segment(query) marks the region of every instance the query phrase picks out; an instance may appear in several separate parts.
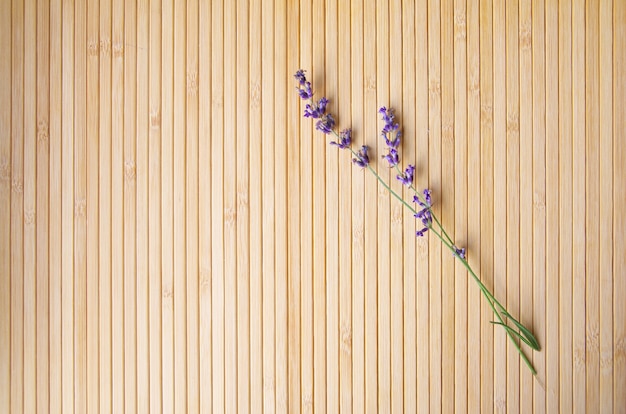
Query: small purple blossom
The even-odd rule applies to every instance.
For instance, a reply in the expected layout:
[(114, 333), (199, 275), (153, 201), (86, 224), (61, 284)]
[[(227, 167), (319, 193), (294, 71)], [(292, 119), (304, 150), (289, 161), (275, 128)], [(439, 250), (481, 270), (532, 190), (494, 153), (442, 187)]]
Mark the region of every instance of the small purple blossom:
[(416, 237), (424, 237), (425, 233), (428, 231), (428, 227), (426, 227), (420, 230), (416, 231)]
[(297, 81), (298, 81), (300, 85), (304, 85), (307, 81), (305, 74), (305, 71), (301, 69), (299, 69), (295, 74), (294, 76)]
[(321, 118), (324, 114), (326, 112), (326, 108), (328, 103), (328, 98), (323, 97), (318, 101), (316, 102), (312, 100), (311, 103), (306, 105), (304, 112), (304, 117), (310, 117), (316, 119)]
[(325, 134), (330, 134), (332, 131), (335, 125), (335, 121), (331, 114), (325, 114), (318, 120), (315, 127), (318, 130)]
[(349, 147), (351, 143), (351, 129), (345, 129), (340, 132), (339, 135), (338, 141), (331, 141), (330, 144), (336, 146), (341, 149), (344, 149)]
[(401, 131), (397, 131), (396, 134), (395, 138), (392, 140), (390, 140), (386, 133), (383, 133), (382, 135), (384, 139), (387, 146), (393, 149), (397, 149), (399, 147), (401, 135)]
[(303, 100), (312, 99), (313, 95), (310, 82), (307, 81), (302, 84), (303, 88), (297, 87), (299, 95)]
[(424, 189), (423, 192), (425, 201), (428, 206), (432, 206), (431, 193), (432, 192), (428, 189)]
[(397, 151), (395, 148), (391, 148), (388, 154), (387, 154), (381, 157), (389, 162), (389, 167), (393, 167), (399, 164), (399, 156)]
[(382, 119), (385, 123), (382, 133), (385, 135), (390, 132), (399, 130), (399, 126), (398, 123), (394, 123), (395, 116), (391, 108), (382, 107), (379, 109), (379, 113), (382, 114)]
[(466, 249), (464, 248), (457, 248), (455, 245), (454, 247), (455, 251), (455, 255), (462, 259), (465, 259), (466, 257)]
[(363, 145), (356, 155), (358, 157), (352, 159), (353, 164), (358, 166), (362, 168), (365, 168), (369, 163), (369, 158), (367, 153), (368, 149), (368, 147), (364, 145)]
[(408, 165), (404, 172), (398, 175), (397, 174), (397, 178), (403, 185), (407, 186), (411, 186), (413, 180), (415, 168), (413, 165)]

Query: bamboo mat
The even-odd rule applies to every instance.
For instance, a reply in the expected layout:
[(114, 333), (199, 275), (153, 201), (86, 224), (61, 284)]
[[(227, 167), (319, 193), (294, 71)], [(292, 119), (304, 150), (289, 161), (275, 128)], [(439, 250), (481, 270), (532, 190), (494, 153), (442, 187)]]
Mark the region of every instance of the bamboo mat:
[[(187, 0), (0, 0), (0, 413), (137, 412), (382, 412), (613, 412), (626, 413), (626, 135), (626, 0), (527, 0)], [(490, 324), (493, 317), (476, 284), (433, 236), (415, 239), (416, 221), (368, 172), (352, 167), (348, 151), (339, 151), (304, 118), (292, 75), (299, 67), (307, 70), (317, 97), (327, 96), (340, 128), (352, 127), (355, 145), (368, 144), (374, 167), (410, 200), (410, 195), (381, 162), (379, 106), (394, 107), (403, 129), (402, 161), (416, 164), (416, 186), (432, 188), (436, 213), (496, 297), (537, 336), (543, 351), (529, 354), (538, 374), (533, 378), (502, 330)]]

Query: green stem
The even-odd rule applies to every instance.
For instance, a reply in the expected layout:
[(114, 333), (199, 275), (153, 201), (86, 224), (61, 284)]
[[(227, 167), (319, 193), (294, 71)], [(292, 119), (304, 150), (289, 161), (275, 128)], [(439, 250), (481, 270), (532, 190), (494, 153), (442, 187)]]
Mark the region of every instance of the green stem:
[[(455, 244), (445, 230), (433, 211), (429, 209), (433, 220), (442, 232), (440, 233), (433, 228), (432, 223), (428, 226), (429, 228), (464, 266), (476, 282), (496, 317), (501, 324), (506, 325), (500, 313), (506, 310), (502, 304), (496, 299), (478, 277), (472, 269), (466, 259), (462, 258), (456, 253)], [(367, 168), (386, 189), (406, 207), (415, 214), (418, 212), (390, 187), (377, 173), (368, 163)], [(511, 333), (505, 328), (506, 334), (514, 345), (522, 359), (534, 375), (538, 374), (535, 369)], [(411, 184), (410, 188), (421, 198), (419, 192)], [(358, 154), (351, 148), (349, 148), (353, 155), (358, 158)], [(401, 172), (396, 164), (396, 169)], [(333, 131), (337, 137), (339, 135)]]

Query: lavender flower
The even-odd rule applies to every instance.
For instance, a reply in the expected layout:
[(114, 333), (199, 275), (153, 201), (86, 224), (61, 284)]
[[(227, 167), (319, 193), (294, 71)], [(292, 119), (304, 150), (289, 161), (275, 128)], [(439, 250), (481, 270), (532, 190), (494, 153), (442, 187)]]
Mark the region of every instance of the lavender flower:
[(299, 83), (300, 85), (304, 86), (307, 81), (304, 70), (301, 69), (297, 71), (294, 76)]
[(413, 165), (408, 165), (404, 172), (398, 175), (397, 174), (397, 178), (403, 185), (407, 186), (411, 186), (413, 180), (415, 168)]
[(298, 87), (298, 92), (301, 98), (301, 99), (305, 100), (308, 99), (312, 99), (313, 95), (310, 82), (306, 81), (302, 86), (304, 87), (302, 88)]
[(339, 133), (339, 140), (337, 141), (331, 141), (330, 144), (336, 146), (341, 149), (344, 149), (349, 147), (351, 143), (351, 129), (345, 129)]
[(318, 130), (325, 134), (330, 134), (335, 126), (335, 121), (331, 114), (325, 114), (318, 120), (315, 127)]
[(428, 231), (428, 227), (426, 227), (420, 230), (416, 231), (416, 237), (424, 237), (425, 233)]
[(352, 159), (353, 164), (354, 164), (362, 168), (368, 166), (369, 162), (369, 158), (367, 153), (368, 149), (368, 147), (364, 145), (363, 145), (356, 155), (358, 157)]
[(455, 255), (462, 259), (465, 259), (466, 257), (466, 249), (464, 248), (459, 248), (455, 246), (454, 245), (455, 251)]
[(388, 154), (387, 154), (381, 157), (389, 162), (389, 167), (393, 167), (399, 164), (399, 156), (397, 151), (395, 148), (391, 148)]
[(325, 114), (327, 105), (329, 101), (326, 97), (322, 97), (318, 102), (312, 101), (312, 103), (306, 105), (304, 113), (304, 117), (310, 117), (316, 119), (321, 118)]

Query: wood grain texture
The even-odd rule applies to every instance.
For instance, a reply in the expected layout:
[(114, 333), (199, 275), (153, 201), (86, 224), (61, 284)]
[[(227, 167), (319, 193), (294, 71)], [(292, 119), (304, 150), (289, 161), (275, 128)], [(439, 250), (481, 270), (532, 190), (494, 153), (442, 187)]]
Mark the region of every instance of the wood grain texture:
[[(0, 21), (0, 261), (0, 412), (291, 412), (624, 412), (626, 379), (625, 274), (625, 195), (626, 7), (625, 1), (451, 0), (249, 1), (3, 0)], [(349, 153), (331, 146), (303, 114), (292, 74), (305, 68), (317, 97), (327, 96), (339, 129), (352, 128), (354, 146), (368, 145), (373, 168), (410, 202), (412, 194), (384, 164), (378, 107), (393, 106), (402, 128), (401, 162), (416, 165), (416, 188), (432, 188), (436, 212), (459, 247), (467, 247), (470, 264), (508, 310), (535, 333), (543, 350), (537, 353), (523, 347), (538, 372), (532, 377), (503, 331), (489, 323), (494, 315), (468, 273), (433, 236), (414, 238), (419, 223), (368, 171), (352, 167)]]

